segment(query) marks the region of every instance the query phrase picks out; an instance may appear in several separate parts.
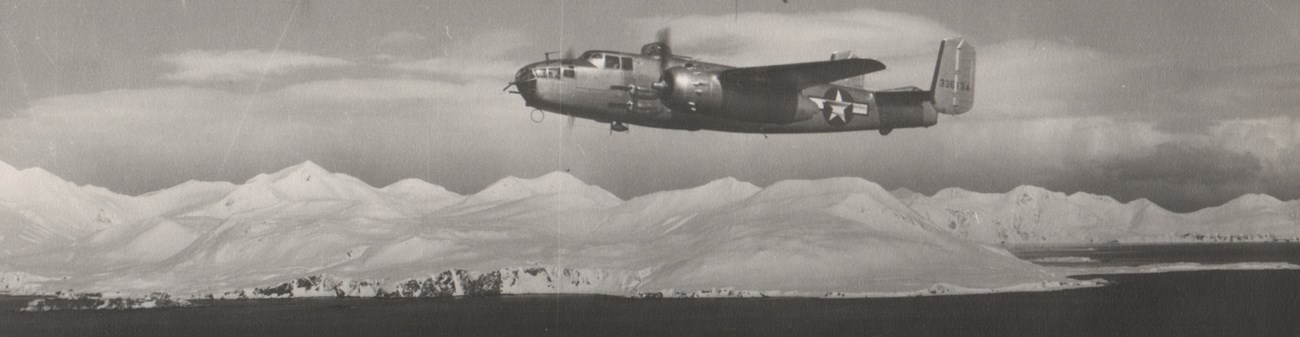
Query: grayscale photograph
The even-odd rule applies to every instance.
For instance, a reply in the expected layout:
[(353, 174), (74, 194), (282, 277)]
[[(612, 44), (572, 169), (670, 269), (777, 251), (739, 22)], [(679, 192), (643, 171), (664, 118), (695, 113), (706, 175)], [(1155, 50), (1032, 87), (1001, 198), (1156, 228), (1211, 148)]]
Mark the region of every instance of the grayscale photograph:
[(1300, 336), (1300, 1), (1040, 0), (616, 0), (462, 1), (444, 0), (0, 0), (0, 336)]

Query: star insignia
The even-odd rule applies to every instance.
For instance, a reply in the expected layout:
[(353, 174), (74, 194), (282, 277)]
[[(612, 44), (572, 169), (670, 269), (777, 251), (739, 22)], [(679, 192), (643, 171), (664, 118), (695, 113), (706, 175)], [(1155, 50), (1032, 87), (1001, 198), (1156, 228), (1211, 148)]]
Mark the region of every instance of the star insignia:
[(826, 98), (812, 97), (808, 98), (822, 108), (823, 114), (828, 123), (837, 126), (841, 126), (847, 124), (852, 115), (867, 115), (865, 105), (860, 106), (850, 100), (846, 100), (842, 91), (837, 89), (833, 89), (827, 93)]

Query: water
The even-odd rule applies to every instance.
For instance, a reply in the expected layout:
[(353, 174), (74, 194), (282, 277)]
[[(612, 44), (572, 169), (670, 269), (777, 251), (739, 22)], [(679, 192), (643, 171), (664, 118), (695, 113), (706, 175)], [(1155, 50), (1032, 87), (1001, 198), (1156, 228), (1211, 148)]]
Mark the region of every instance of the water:
[(1016, 256), (1030, 261), (1043, 258), (1078, 257), (1087, 257), (1097, 262), (1087, 264), (1046, 262), (1039, 263), (1045, 265), (1094, 266), (1135, 266), (1160, 263), (1187, 262), (1206, 264), (1222, 264), (1248, 262), (1282, 262), (1300, 265), (1300, 243), (1244, 243), (1222, 244), (1191, 243), (1187, 244), (1119, 245), (1073, 246), (1023, 246), (1010, 249)]
[[(1053, 292), (873, 299), (675, 299), (643, 300), (601, 296), (508, 296), (492, 298), (434, 299), (310, 299), (197, 302), (207, 307), (151, 310), (15, 313), (29, 298), (0, 297), (0, 336), (59, 335), (183, 336), (258, 335), (376, 336), (477, 335), (543, 336), (812, 335), (897, 336), (901, 335), (976, 336), (1300, 336), (1300, 270), (1269, 270), (1265, 271), (1203, 271), (1150, 274), (1078, 276), (1082, 279), (1104, 278), (1116, 284), (1106, 287)], [(1202, 257), (1209, 259), (1194, 262), (1221, 261), (1220, 257), (1208, 257), (1198, 249), (1254, 252), (1260, 259), (1298, 259), (1278, 256), (1298, 248), (1255, 244), (1247, 248), (1179, 245), (1135, 247), (1096, 247), (1086, 253), (1109, 262), (1142, 260), (1141, 256), (1159, 256), (1148, 260), (1161, 263)], [(1075, 250), (1061, 256), (1085, 256)]]

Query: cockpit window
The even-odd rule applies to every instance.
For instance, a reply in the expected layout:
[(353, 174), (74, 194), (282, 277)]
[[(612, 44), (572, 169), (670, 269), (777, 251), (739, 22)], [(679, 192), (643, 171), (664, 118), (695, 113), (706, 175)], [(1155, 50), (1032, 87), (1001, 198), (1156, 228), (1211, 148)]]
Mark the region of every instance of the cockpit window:
[(515, 78), (516, 82), (520, 82), (535, 79), (533, 72), (529, 69), (525, 68), (518, 71)]
[(605, 57), (604, 69), (620, 69), (620, 58), (616, 57)]

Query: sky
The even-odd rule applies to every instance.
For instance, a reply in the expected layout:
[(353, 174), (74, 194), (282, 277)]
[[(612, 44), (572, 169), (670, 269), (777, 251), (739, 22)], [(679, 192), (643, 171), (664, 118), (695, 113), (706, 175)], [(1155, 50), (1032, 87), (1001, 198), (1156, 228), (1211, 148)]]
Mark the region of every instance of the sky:
[[(560, 169), (626, 198), (656, 191), (691, 187), (728, 176), (764, 186), (780, 180), (852, 176), (928, 194), (950, 187), (1001, 193), (1020, 185), (1111, 196), (1123, 202), (1144, 197), (1181, 213), (1219, 204), (1247, 193), (1265, 193), (1286, 201), (1300, 196), (1300, 2), (1272, 0), (1233, 2), (1191, 0), (991, 1), (884, 0), (880, 1), (438, 1), (3, 1), (0, 9), (0, 161), (21, 168), (39, 166), (69, 180), (135, 196), (190, 180), (241, 181), (308, 160), (379, 186), (414, 176), (461, 193), (473, 193), (506, 176), (532, 177)], [(874, 132), (809, 135), (761, 135), (661, 130), (633, 126), (630, 133), (609, 135), (607, 125), (581, 120), (568, 132), (564, 116), (552, 115), (535, 124), (521, 98), (501, 91), (518, 67), (541, 59), (546, 51), (601, 49), (635, 51), (664, 27), (672, 28), (675, 53), (738, 66), (817, 61), (840, 49), (883, 61), (889, 69), (869, 76), (868, 87), (878, 89), (928, 85), (939, 39), (961, 35), (978, 47), (976, 106), (964, 116), (942, 116), (933, 128), (896, 130), (887, 137)]]

